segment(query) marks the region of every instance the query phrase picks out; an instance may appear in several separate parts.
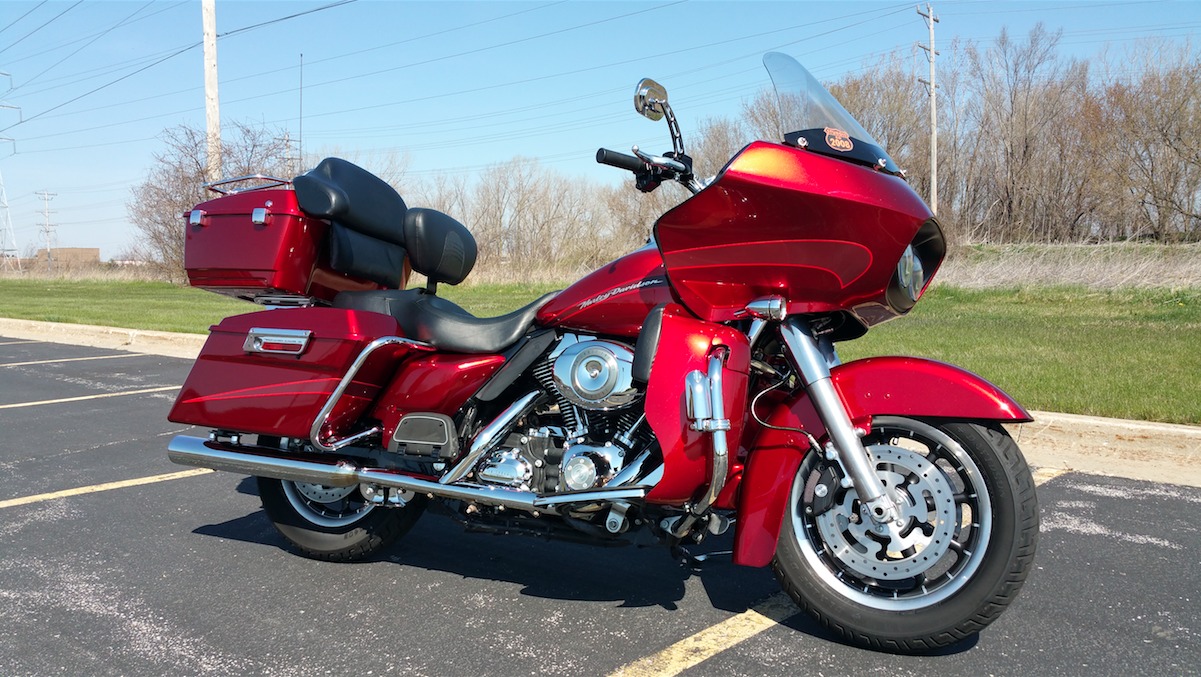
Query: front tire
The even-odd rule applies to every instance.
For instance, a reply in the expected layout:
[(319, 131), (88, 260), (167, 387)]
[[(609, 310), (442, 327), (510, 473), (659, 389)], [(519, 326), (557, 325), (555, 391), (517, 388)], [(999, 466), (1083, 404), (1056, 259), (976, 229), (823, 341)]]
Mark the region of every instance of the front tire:
[(911, 653), (928, 651), (957, 642), (989, 625), (1015, 598), (1031, 567), (1038, 538), (1038, 507), (1031, 473), (1016, 444), (997, 423), (931, 423), (899, 417), (876, 417), (865, 443), (882, 484), (901, 510), (902, 518), (892, 525), (875, 525), (853, 488), (841, 488), (836, 470), (818, 454), (809, 454), (795, 477), (773, 567), (783, 589), (809, 614), (847, 641), (875, 649)]
[(278, 531), (304, 556), (326, 561), (359, 561), (369, 557), (390, 545), (410, 530), (425, 509), (425, 496), (414, 496), (402, 507), (378, 507), (363, 499), (357, 487), (338, 488), (260, 477), (256, 477), (259, 493), (264, 509)]

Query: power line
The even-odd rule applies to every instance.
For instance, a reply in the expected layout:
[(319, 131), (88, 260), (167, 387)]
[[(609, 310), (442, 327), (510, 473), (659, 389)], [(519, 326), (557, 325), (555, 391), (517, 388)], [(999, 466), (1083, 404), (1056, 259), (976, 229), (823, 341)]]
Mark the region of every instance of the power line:
[[(203, 40), (187, 46), (151, 63), (144, 67), (127, 74), (51, 108), (43, 111), (0, 130), (2, 132), (40, 117), (118, 83), (151, 68), (201, 45)], [(225, 35), (243, 32), (256, 28), (350, 3), (358, 0), (341, 0), (337, 2), (310, 10), (255, 25), (236, 29)], [(73, 7), (79, 4), (83, 0), (78, 0)]]
[[(8, 59), (5, 63), (10, 66), (34, 58), (51, 53), (89, 39), (97, 35), (93, 33), (53, 45), (39, 51), (29, 53), (23, 56)], [(147, 20), (164, 12), (170, 11), (187, 4), (187, 0), (181, 0), (172, 4), (165, 5), (128, 23), (136, 23)], [(81, 71), (81, 73), (101, 70), (101, 68), (95, 68), (88, 71)], [(63, 78), (53, 78), (52, 81)]]
[(88, 42), (23, 83), (9, 90), (10, 94), (33, 82), (55, 68), (95, 42), (108, 33), (126, 24), (131, 19), (153, 3), (153, 0), (151, 0), (139, 8), (116, 24), (105, 30), (97, 34)]
[(46, 26), (55, 21), (82, 3), (83, 0), (76, 0), (78, 1), (52, 18), (2, 49), (0, 49), (0, 54), (15, 46), (21, 42), (39, 31)]
[(6, 31), (46, 3), (49, 0), (43, 0), (16, 19), (12, 21), (2, 29), (0, 29), (0, 33)]

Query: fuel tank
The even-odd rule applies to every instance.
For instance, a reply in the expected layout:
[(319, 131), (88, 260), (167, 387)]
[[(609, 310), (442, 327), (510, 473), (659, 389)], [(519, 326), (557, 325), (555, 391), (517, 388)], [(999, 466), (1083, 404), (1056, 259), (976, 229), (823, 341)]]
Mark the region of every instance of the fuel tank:
[(632, 337), (637, 336), (649, 311), (657, 305), (676, 301), (668, 282), (660, 253), (654, 245), (648, 245), (618, 259), (583, 278), (561, 292), (538, 312), (536, 323), (542, 326), (551, 326), (591, 333)]

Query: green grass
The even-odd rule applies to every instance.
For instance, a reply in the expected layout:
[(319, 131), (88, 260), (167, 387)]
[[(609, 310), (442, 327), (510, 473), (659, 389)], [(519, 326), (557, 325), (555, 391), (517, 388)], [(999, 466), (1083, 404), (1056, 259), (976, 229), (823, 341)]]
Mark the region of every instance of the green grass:
[(78, 324), (85, 324), (190, 333), (207, 333), (209, 326), (230, 315), (254, 311), (259, 308), (250, 303), (164, 282), (87, 280), (0, 278), (0, 317)]
[[(1081, 288), (1053, 287), (976, 290), (939, 286), (930, 291), (909, 316), (880, 326), (861, 339), (839, 345), (843, 359), (888, 354), (918, 355), (954, 363), (990, 379), (1031, 409), (1201, 425), (1201, 290), (1088, 290)], [(160, 283), (0, 279), (0, 317), (202, 333), (223, 316), (256, 310), (254, 305), (201, 291)], [(482, 317), (506, 313), (555, 288), (551, 285), (507, 284), (441, 288), (440, 293)]]
[(1030, 409), (1193, 424), (1201, 423), (1201, 290), (1118, 290), (1096, 291), (1065, 287), (999, 290), (968, 290), (936, 286), (908, 316), (882, 325), (861, 339), (840, 346), (843, 359), (886, 354), (912, 354), (951, 362), (992, 380)]

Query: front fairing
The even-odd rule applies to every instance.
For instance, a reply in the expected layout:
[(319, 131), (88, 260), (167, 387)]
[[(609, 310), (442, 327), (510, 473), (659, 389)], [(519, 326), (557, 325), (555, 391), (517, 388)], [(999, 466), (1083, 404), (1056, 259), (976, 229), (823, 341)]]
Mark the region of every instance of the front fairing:
[[(681, 302), (702, 320), (722, 322), (744, 319), (746, 304), (765, 296), (784, 296), (790, 314), (849, 313), (863, 329), (906, 312), (913, 306), (898, 302), (894, 294), (896, 267), (907, 247), (924, 233), (941, 243), (941, 232), (926, 205), (901, 178), (855, 163), (836, 160), (822, 154), (778, 144), (755, 142), (741, 151), (707, 188), (663, 215), (655, 225), (655, 236), (669, 279)], [(933, 276), (944, 249), (934, 246), (923, 262), (928, 276)]]

